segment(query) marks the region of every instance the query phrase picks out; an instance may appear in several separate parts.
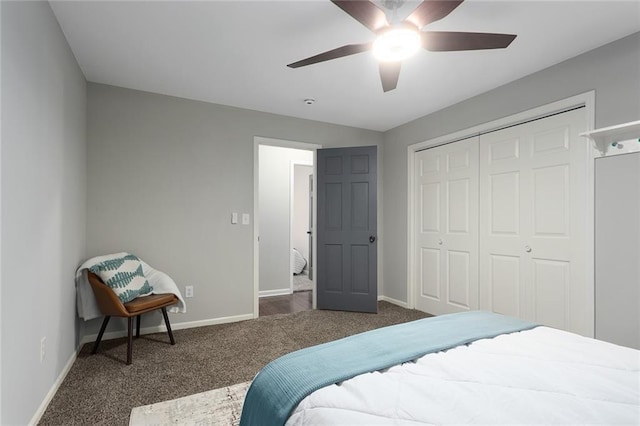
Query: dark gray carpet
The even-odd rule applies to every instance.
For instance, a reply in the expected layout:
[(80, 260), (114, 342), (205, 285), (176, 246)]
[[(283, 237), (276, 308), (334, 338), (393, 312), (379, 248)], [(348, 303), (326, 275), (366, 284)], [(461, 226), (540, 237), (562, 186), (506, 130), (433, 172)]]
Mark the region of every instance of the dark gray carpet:
[(167, 333), (145, 335), (133, 341), (133, 365), (126, 366), (126, 338), (102, 342), (98, 354), (90, 355), (92, 344), (85, 345), (66, 378), (41, 419), (40, 424), (51, 425), (128, 425), (130, 411), (134, 407), (177, 398), (250, 380), (265, 364), (282, 355), (295, 350), (384, 326), (415, 320), (429, 315), (419, 311), (409, 310), (381, 301), (378, 314), (366, 314), (330, 311), (307, 311), (286, 315), (275, 315), (242, 322), (174, 331), (177, 345), (169, 346)]

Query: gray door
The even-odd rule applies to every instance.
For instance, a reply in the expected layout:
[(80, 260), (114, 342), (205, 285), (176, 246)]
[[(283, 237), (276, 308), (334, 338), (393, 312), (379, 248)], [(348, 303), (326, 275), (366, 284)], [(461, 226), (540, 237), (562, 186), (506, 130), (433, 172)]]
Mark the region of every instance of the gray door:
[(316, 271), (317, 285), (317, 309), (326, 309), (365, 312), (377, 312), (377, 166), (377, 151), (376, 146), (327, 149), (318, 149), (317, 154), (317, 171), (318, 175), (317, 194), (318, 209), (317, 228), (318, 247)]

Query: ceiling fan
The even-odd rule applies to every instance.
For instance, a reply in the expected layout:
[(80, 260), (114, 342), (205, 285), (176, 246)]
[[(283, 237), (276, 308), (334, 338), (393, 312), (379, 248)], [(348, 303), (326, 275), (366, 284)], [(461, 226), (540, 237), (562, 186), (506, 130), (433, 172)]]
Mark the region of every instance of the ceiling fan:
[[(430, 31), (421, 31), (422, 27), (446, 17), (465, 0), (424, 0), (406, 19), (396, 24), (390, 24), (384, 11), (370, 0), (330, 0), (338, 7), (372, 31), (378, 35), (374, 42), (347, 45), (286, 65), (292, 69), (372, 50), (379, 62), (379, 69), (384, 93), (396, 89), (402, 60), (408, 58), (421, 47), (430, 51), (456, 51), (507, 48), (517, 35), (505, 34), (465, 32)], [(405, 0), (382, 0), (385, 7), (389, 6), (395, 12), (403, 4)]]

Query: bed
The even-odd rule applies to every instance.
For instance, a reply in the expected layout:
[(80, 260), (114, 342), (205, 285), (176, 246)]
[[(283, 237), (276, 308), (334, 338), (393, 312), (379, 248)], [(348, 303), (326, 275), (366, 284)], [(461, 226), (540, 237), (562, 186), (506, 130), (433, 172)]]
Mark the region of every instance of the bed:
[(307, 425), (312, 424), (599, 424), (640, 424), (640, 351), (619, 346), (488, 312), (468, 312), (461, 314), (445, 315), (376, 330), (292, 353), (270, 363), (257, 375), (248, 391), (240, 425), (267, 424)]

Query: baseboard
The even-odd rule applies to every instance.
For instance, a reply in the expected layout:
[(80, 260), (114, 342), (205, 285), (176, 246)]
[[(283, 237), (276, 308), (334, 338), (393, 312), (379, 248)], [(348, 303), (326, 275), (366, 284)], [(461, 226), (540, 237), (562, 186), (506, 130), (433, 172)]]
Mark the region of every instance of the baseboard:
[(406, 309), (408, 308), (408, 303), (396, 299), (381, 295), (378, 296), (378, 301), (384, 301), (397, 305)]
[(43, 400), (33, 416), (31, 420), (28, 424), (31, 425), (37, 425), (47, 408), (53, 398), (72, 367), (77, 357), (79, 350), (79, 346), (71, 355), (69, 359), (60, 373), (58, 377)]
[(284, 288), (286, 289), (267, 290), (259, 291), (259, 297), (267, 297), (284, 295), (288, 295), (292, 294), (292, 290), (288, 288)]
[[(204, 320), (175, 323), (171, 323), (172, 330), (176, 330), (222, 324), (236, 322), (254, 319), (253, 313), (233, 316), (222, 317)], [(166, 332), (168, 328), (163, 324), (155, 326), (141, 328), (141, 334), (149, 334), (153, 333)], [(127, 336), (127, 330), (120, 330), (118, 331), (108, 332), (104, 334), (102, 340), (108, 340)], [(83, 336), (80, 341), (80, 347), (86, 343), (93, 342), (97, 339), (97, 333), (94, 334)]]

